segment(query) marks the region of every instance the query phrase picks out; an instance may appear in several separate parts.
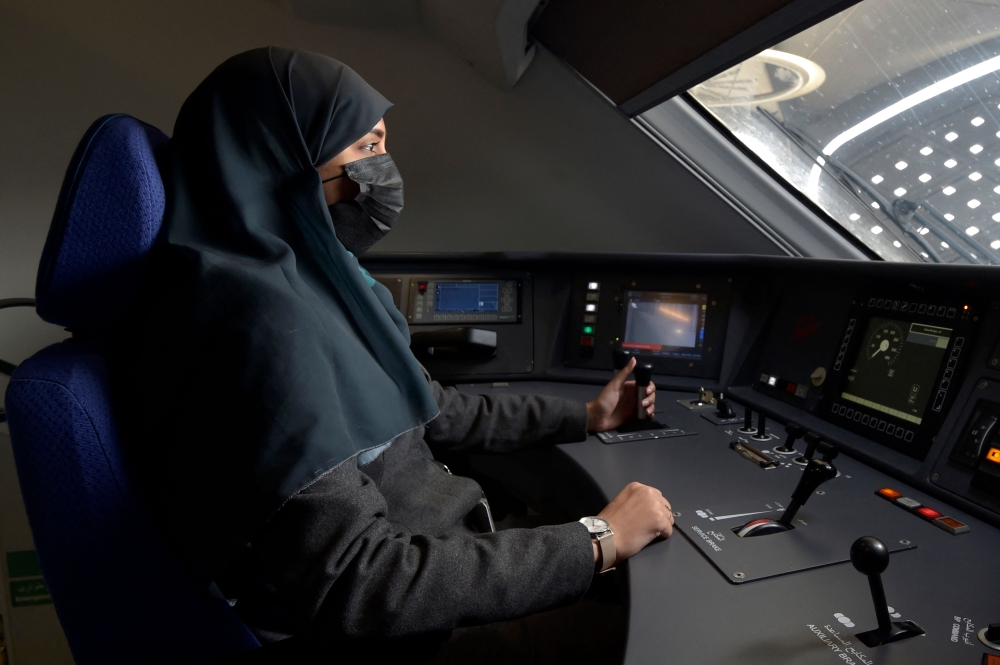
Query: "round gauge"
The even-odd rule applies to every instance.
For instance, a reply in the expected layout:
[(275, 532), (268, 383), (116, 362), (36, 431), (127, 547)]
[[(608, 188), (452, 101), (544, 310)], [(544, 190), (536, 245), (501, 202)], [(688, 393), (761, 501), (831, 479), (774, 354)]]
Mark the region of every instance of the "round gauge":
[(904, 336), (901, 326), (893, 322), (886, 321), (881, 323), (870, 332), (865, 342), (864, 350), (867, 362), (873, 362), (878, 361), (890, 366), (897, 360), (901, 353)]

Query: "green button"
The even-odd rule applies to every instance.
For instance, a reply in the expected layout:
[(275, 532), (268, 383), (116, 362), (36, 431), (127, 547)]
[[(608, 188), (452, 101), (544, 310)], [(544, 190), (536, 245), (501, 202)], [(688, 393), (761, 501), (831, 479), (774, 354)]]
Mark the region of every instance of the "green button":
[(589, 325), (583, 327), (583, 333), (588, 335), (592, 335), (594, 332), (594, 327)]

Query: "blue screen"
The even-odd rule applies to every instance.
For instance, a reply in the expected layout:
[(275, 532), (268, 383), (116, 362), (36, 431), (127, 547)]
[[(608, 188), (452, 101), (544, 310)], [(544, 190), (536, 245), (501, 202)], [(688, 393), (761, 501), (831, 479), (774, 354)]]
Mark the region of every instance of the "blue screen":
[(435, 296), (434, 311), (446, 313), (473, 313), (477, 312), (492, 313), (498, 313), (499, 287), (497, 283), (440, 283), (435, 285)]

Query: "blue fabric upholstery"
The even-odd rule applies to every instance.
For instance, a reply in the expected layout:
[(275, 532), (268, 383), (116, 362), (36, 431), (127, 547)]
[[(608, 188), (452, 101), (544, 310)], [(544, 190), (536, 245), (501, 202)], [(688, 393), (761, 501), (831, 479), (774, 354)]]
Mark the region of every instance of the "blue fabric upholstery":
[(18, 474), (40, 564), (75, 659), (79, 665), (133, 663), (206, 663), (260, 646), (226, 601), (214, 599), (197, 587), (167, 543), (138, 492), (121, 449), (110, 397), (107, 342), (101, 338), (133, 307), (142, 267), (162, 224), (164, 192), (153, 153), (168, 140), (161, 132), (128, 116), (118, 115), (99, 119), (86, 134), (71, 163), (43, 255), (37, 286), (37, 309), (42, 318), (88, 334), (89, 341), (74, 340), (46, 348), (16, 368), (6, 393), (6, 406)]
[(69, 342), (48, 347), (20, 365), (13, 375), (5, 397), (19, 478), (41, 568), (77, 664), (160, 663), (206, 663), (260, 646), (229, 605), (197, 588), (152, 521), (127, 471), (108, 398), (109, 388), (103, 341)]
[(102, 117), (92, 125), (77, 148), (66, 174), (40, 263), (36, 285), (37, 311), (44, 320), (61, 325), (75, 332), (99, 333), (111, 330), (127, 314), (141, 281), (141, 267), (162, 226), (165, 204), (164, 187), (156, 161), (156, 153), (165, 148), (168, 139), (162, 132), (127, 115), (118, 114)]

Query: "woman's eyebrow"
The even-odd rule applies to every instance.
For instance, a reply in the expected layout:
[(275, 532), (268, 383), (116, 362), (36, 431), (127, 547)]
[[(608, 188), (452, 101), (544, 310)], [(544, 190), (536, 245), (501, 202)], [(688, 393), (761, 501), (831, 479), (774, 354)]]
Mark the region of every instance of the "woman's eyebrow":
[(368, 136), (373, 135), (379, 139), (383, 139), (385, 135), (385, 131), (380, 128), (376, 127), (368, 133), (365, 138), (368, 138)]

